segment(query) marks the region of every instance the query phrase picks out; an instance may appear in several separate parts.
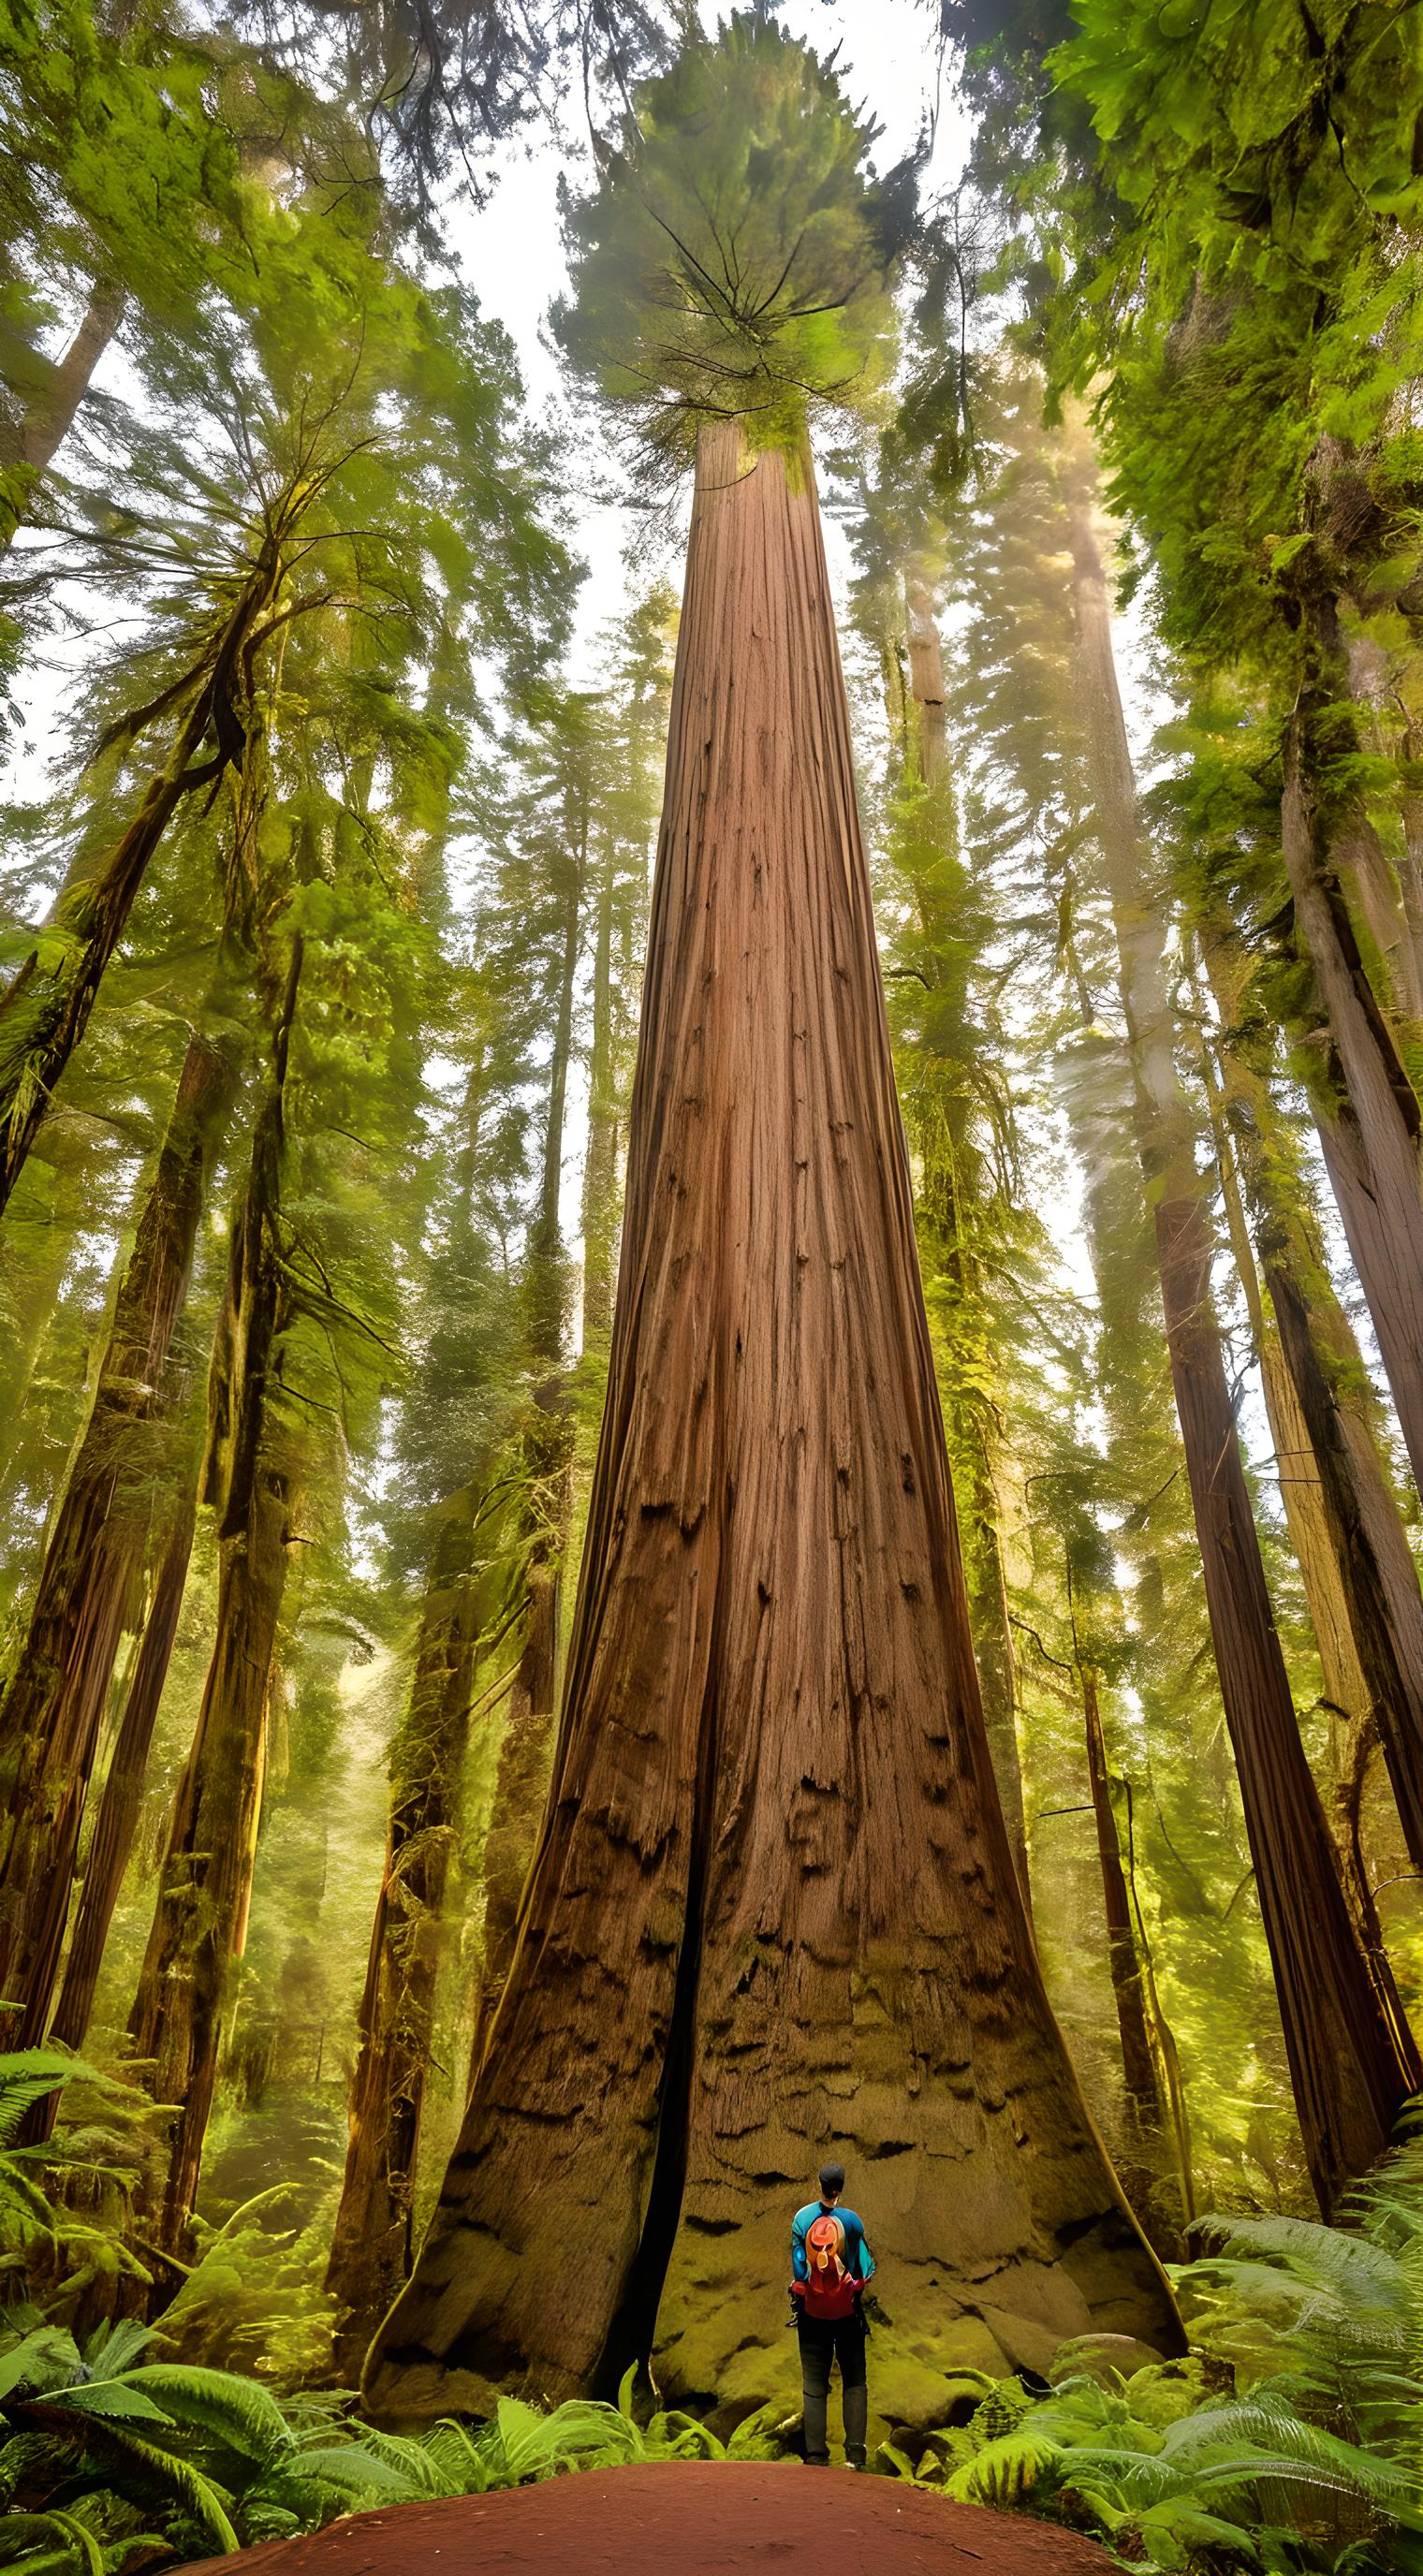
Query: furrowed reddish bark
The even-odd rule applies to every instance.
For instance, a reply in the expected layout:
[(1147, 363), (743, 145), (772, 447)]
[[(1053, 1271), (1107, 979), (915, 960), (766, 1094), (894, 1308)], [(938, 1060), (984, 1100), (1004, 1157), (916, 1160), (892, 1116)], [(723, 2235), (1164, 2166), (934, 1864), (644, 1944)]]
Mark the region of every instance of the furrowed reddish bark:
[(609, 1387), (550, 1799), (507, 1985), (433, 2227), (367, 2365), (368, 2402), (409, 2417), (485, 2403), (495, 2383), (554, 2394), (603, 2381), (650, 2344), (663, 2390), (730, 2406), (791, 2388), (793, 2357), (782, 2325), (788, 2215), (827, 2148), (844, 2149), (905, 2320), (877, 2342), (878, 2386), (894, 2412), (933, 2408), (950, 2362), (1042, 2362), (1065, 2336), (1096, 2324), (1177, 2348), (1180, 2334), (1162, 2276), (1126, 2210), (1045, 1999), (990, 1766), (973, 1658), (854, 793), (848, 724), (809, 457), (751, 456), (731, 425), (702, 432), (629, 1151), (629, 1182)]

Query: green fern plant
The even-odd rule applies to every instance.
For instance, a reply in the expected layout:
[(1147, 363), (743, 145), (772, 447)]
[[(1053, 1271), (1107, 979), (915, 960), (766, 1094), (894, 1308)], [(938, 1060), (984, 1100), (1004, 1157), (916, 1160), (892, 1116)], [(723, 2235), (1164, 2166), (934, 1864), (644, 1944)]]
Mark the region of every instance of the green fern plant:
[(198, 2257), (164, 2313), (164, 2330), (175, 2354), (210, 2367), (252, 2373), (280, 2393), (330, 2379), (337, 2304), (323, 2286), (330, 2239), (330, 2210), (300, 2230), (273, 2225), (273, 2218), (292, 2197), (289, 2186), (279, 2184), (249, 2199), (218, 2228), (197, 2219)]
[(1036, 2402), (1015, 2380), (954, 2389), (978, 2397), (968, 2424), (931, 2434), (914, 2460), (900, 2447), (885, 2447), (879, 2465), (963, 2501), (1028, 2512), (1091, 2531), (1136, 2565), (1167, 2570), (1284, 2569), (1423, 2565), (1417, 2470), (1423, 2445), (1423, 2139), (1412, 2135), (1354, 2195), (1338, 2228), (1282, 2217), (1205, 2220), (1202, 2231), (1217, 2242), (1176, 2276), (1197, 2349), (1193, 2358), (1105, 2380), (1075, 2369)]
[[(125, 2142), (139, 2112), (152, 2114), (146, 2098), (81, 2059), (46, 2047), (0, 2054), (0, 2296), (7, 2281), (51, 2291), (71, 2308), (93, 2280), (128, 2278), (146, 2286), (151, 2276), (114, 2221), (126, 2208), (133, 2167)], [(26, 2117), (40, 2101), (74, 2085), (90, 2101), (87, 2119), (42, 2142), (22, 2142)]]
[[(1014, 2381), (983, 2401), (968, 2425), (931, 2435), (917, 2464), (898, 2451), (882, 2454), (883, 2465), (964, 2503), (1026, 2512), (1093, 2532), (1135, 2563), (1170, 2570), (1244, 2561), (1269, 2569), (1299, 2566), (1302, 2548), (1315, 2564), (1331, 2564), (1341, 2548), (1378, 2532), (1414, 2529), (1412, 2482), (1398, 2465), (1306, 2422), (1277, 2393), (1246, 2400), (1203, 2400), (1200, 2364), (1156, 2365), (1105, 2387), (1085, 2373), (1066, 2378), (1047, 2399), (1023, 2401)], [(1017, 2418), (1011, 2430), (994, 2430), (1011, 2411)]]

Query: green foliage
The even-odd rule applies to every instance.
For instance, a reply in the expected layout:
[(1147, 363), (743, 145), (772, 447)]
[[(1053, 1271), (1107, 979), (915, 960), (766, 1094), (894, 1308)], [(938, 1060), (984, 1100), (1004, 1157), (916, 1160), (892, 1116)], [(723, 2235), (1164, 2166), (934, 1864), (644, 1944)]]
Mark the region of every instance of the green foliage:
[[(1047, 2398), (1027, 2399), (1010, 2383), (983, 2401), (965, 2426), (930, 2435), (916, 2463), (892, 2447), (884, 2465), (959, 2502), (1025, 2512), (1094, 2533), (1132, 2563), (1167, 2570), (1247, 2564), (1282, 2570), (1305, 2562), (1322, 2566), (1372, 2531), (1411, 2525), (1412, 2482), (1405, 2470), (1302, 2419), (1283, 2397), (1261, 2393), (1251, 2403), (1204, 2399), (1201, 2365), (1151, 2365), (1106, 2387), (1086, 2374), (1068, 2375)], [(994, 2429), (1005, 2413), (1018, 2417), (1009, 2430)]]
[(1012, 57), (1010, 38), (995, 50), (1000, 78), (1019, 82), (1016, 131), (1001, 119), (985, 131), (982, 173), (1012, 190), (1028, 250), (1030, 287), (1059, 380), (1094, 387), (1119, 501), (1149, 552), (1161, 629), (1191, 661), (1217, 668), (1241, 657), (1283, 689), (1308, 639), (1299, 604), (1345, 593), (1365, 616), (1395, 597), (1400, 560), (1415, 560), (1421, 457), (1405, 389), (1418, 375), (1422, 307), (1407, 242), (1418, 221), (1420, 182), (1413, 142), (1423, 91), (1414, 12), (1386, 5), (1329, 6), (1315, 20), (1280, 0), (1166, 12), (1084, 2), (1070, 36), (1045, 58)]
[(444, 2420), (416, 2439), (379, 2433), (353, 2419), (343, 2396), (278, 2402), (267, 2388), (235, 2373), (140, 2358), (162, 2336), (132, 2323), (100, 2329), (81, 2349), (68, 2333), (19, 2318), (0, 2328), (0, 2413), (9, 2437), (0, 2443), (0, 2491), (11, 2509), (0, 2517), (0, 2562), (29, 2564), (35, 2533), (42, 2526), (53, 2539), (55, 2568), (87, 2576), (95, 2565), (122, 2567), (130, 2554), (156, 2546), (164, 2563), (203, 2551), (224, 2552), (320, 2528), (336, 2516), (394, 2504), (508, 2488), (565, 2473), (662, 2458), (745, 2459), (774, 2456), (777, 2444), (765, 2417), (749, 2418), (725, 2446), (692, 2418), (662, 2412), (643, 2428), (633, 2420), (625, 2388), (619, 2407), (573, 2399), (548, 2412), (505, 2398), (482, 2428)]
[(885, 204), (862, 167), (874, 135), (849, 109), (832, 70), (762, 13), (733, 13), (714, 40), (692, 37), (669, 72), (643, 86), (621, 152), (610, 153), (598, 193), (566, 208), (575, 300), (557, 315), (564, 350), (614, 404), (629, 407), (656, 466), (685, 464), (702, 422), (739, 419), (752, 447), (797, 447), (812, 405), (865, 405), (883, 382), (893, 359), (893, 313), (886, 280), (893, 252)]
[(1413, 2565), (1423, 2524), (1417, 2505), (1417, 2449), (1423, 2414), (1423, 2150), (1407, 2142), (1352, 2199), (1347, 2229), (1280, 2217), (1200, 2222), (1218, 2246), (1176, 2273), (1193, 2341), (1192, 2358), (1121, 2374), (1063, 2348), (1052, 2390), (1032, 2396), (1016, 2381), (963, 2385), (968, 2421), (929, 2435), (915, 2456), (893, 2444), (882, 2454), (883, 2467), (962, 2501), (1027, 2512), (1095, 2533), (1128, 2562), (1164, 2570)]
[[(359, 2422), (345, 2393), (280, 2394), (283, 2358), (317, 2375), (320, 2361), (291, 2341), (298, 2316), (254, 2203), (213, 2235), (156, 2326), (124, 2314), (83, 2330), (73, 2318), (77, 2292), (97, 2278), (87, 2232), (72, 2233), (49, 2185), (66, 2186), (84, 2166), (65, 2130), (44, 2145), (16, 2148), (10, 2143), (28, 2111), (55, 2089), (104, 2083), (83, 2061), (35, 2050), (0, 2061), (0, 2225), (11, 2265), (38, 2233), (56, 2245), (61, 2262), (49, 2310), (28, 2300), (0, 2311), (0, 2562), (75, 2576), (235, 2549), (316, 2529), (339, 2515), (404, 2501), (488, 2491), (576, 2470), (664, 2458), (746, 2459), (775, 2456), (782, 2446), (768, 2410), (746, 2420), (725, 2445), (689, 2415), (659, 2410), (643, 2425), (634, 2417), (630, 2371), (615, 2406), (573, 2399), (549, 2412), (506, 2398), (484, 2426), (439, 2422), (418, 2440), (382, 2434)], [(260, 2376), (194, 2356), (219, 2351), (256, 2360)], [(147, 2281), (130, 2258), (117, 2257), (107, 2276)]]
[[(113, 2220), (125, 2211), (134, 2173), (130, 2138), (142, 2097), (81, 2059), (46, 2047), (0, 2055), (0, 2276), (7, 2297), (19, 2286), (46, 2284), (53, 2305), (69, 2305), (93, 2283), (149, 2285), (150, 2275)], [(25, 2125), (37, 2109), (71, 2086), (87, 2097), (86, 2117), (51, 2140), (26, 2139)]]

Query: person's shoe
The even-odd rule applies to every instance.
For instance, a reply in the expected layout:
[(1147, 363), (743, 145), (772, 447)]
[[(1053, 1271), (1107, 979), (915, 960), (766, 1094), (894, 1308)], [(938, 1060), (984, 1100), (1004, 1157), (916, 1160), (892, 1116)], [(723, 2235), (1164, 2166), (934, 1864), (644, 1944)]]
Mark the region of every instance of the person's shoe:
[(803, 2465), (812, 2466), (830, 2466), (830, 2458), (828, 2453), (814, 2454), (807, 2453), (803, 2455)]
[(867, 2465), (865, 2448), (849, 2449), (846, 2455), (846, 2466), (853, 2470), (864, 2471)]

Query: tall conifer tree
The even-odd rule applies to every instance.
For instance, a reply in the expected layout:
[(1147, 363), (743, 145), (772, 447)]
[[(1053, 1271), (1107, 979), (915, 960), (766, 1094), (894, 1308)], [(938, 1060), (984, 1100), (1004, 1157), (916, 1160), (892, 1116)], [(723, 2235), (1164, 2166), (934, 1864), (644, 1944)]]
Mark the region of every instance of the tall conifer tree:
[(565, 331), (610, 393), (639, 407), (653, 458), (697, 464), (629, 1161), (629, 1188), (610, 1380), (551, 1796), (511, 1972), (430, 2237), (367, 2365), (369, 2402), (402, 2415), (482, 2403), (498, 2379), (550, 2390), (595, 2384), (654, 2347), (662, 2385), (732, 2404), (779, 2374), (748, 2318), (774, 2312), (788, 2204), (831, 2140), (881, 2162), (880, 2229), (919, 2321), (884, 2357), (905, 2391), (951, 2359), (1041, 2361), (1064, 2334), (1096, 2322), (1175, 2343), (1170, 2297), (1109, 2172), (1045, 2000), (988, 1758), (924, 1311), (806, 424), (808, 401), (866, 391), (887, 363), (884, 216), (860, 175), (866, 140), (825, 69), (761, 17), (738, 18), (648, 90), (608, 183), (576, 217), (580, 302)]

